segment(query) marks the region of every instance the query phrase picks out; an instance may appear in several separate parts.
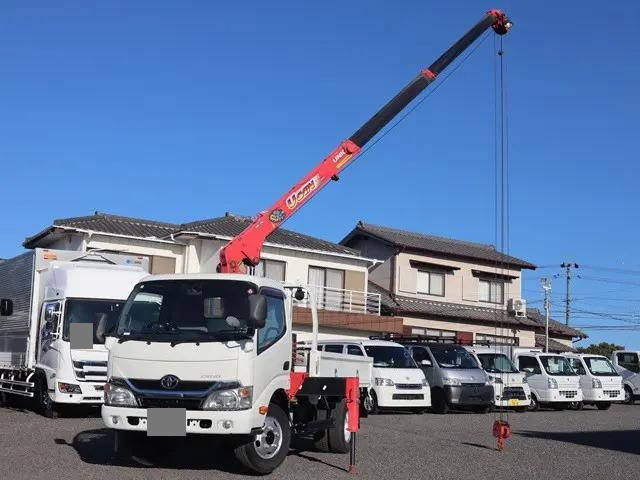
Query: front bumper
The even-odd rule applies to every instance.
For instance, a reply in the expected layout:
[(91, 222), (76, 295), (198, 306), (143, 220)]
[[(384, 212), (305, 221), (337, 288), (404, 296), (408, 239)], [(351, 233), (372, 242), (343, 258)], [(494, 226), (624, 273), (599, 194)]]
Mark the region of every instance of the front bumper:
[(444, 389), (446, 401), (452, 405), (462, 406), (491, 405), (493, 402), (493, 385), (481, 385), (473, 386), (463, 385), (461, 386), (445, 386)]
[(605, 387), (600, 389), (587, 389), (583, 390), (583, 402), (612, 402), (623, 401), (625, 396), (624, 389), (620, 387), (610, 388)]
[(583, 401), (583, 394), (581, 388), (573, 388), (569, 389), (561, 389), (563, 390), (555, 389), (548, 389), (540, 392), (537, 397), (539, 402), (545, 403), (566, 402), (579, 402)]
[(49, 395), (53, 402), (64, 404), (88, 404), (99, 405), (103, 403), (104, 399), (104, 383), (98, 382), (79, 382), (76, 380), (62, 383), (67, 383), (79, 385), (82, 393), (78, 394), (69, 394), (60, 392), (58, 386), (59, 379), (55, 379), (55, 388), (53, 392), (49, 392)]
[[(236, 434), (249, 434), (255, 432), (253, 409), (237, 411), (209, 411), (187, 410), (185, 419), (186, 425), (186, 433), (227, 435)], [(147, 409), (143, 408), (123, 407), (116, 407), (103, 405), (101, 413), (103, 421), (108, 428), (132, 431), (147, 431)], [(233, 422), (228, 429), (222, 425), (227, 421)]]
[(374, 388), (379, 408), (400, 408), (423, 407), (431, 407), (431, 393), (429, 387), (423, 387), (419, 389), (403, 389), (392, 386), (378, 386)]
[(529, 389), (519, 385), (517, 386), (505, 386), (497, 384), (496, 386), (494, 383), (494, 405), (507, 408), (512, 407), (521, 407), (530, 405), (531, 397)]

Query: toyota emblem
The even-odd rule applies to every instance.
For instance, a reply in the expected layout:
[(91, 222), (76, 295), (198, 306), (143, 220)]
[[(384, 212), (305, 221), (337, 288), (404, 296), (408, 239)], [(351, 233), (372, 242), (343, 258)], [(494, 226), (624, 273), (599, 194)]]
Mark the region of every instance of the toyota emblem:
[(165, 389), (169, 389), (170, 390), (176, 388), (179, 382), (179, 378), (177, 376), (173, 375), (166, 375), (160, 379), (160, 383), (163, 388)]

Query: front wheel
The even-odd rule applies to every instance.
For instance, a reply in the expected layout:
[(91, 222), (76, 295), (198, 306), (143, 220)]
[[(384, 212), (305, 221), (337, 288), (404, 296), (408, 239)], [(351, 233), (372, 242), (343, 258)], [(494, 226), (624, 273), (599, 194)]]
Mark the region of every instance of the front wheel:
[(50, 397), (46, 378), (43, 373), (37, 380), (34, 399), (36, 402), (36, 408), (40, 414), (48, 418), (58, 418), (58, 412), (55, 404)]
[(611, 402), (597, 402), (596, 405), (597, 409), (602, 410), (608, 410), (611, 406)]
[(255, 435), (251, 440), (235, 448), (234, 451), (235, 456), (242, 465), (253, 472), (259, 474), (268, 474), (278, 467), (284, 460), (289, 450), (291, 435), (289, 419), (283, 410), (277, 404), (271, 403), (269, 406), (263, 430), (260, 434)]
[(630, 387), (626, 386), (624, 388), (625, 393), (624, 402), (626, 404), (634, 404), (633, 393)]
[(363, 406), (368, 415), (374, 415), (379, 413), (379, 408), (376, 395), (374, 391), (370, 390), (364, 400)]
[(537, 411), (540, 409), (540, 405), (535, 395), (532, 394), (531, 396), (530, 403), (528, 407), (529, 411)]

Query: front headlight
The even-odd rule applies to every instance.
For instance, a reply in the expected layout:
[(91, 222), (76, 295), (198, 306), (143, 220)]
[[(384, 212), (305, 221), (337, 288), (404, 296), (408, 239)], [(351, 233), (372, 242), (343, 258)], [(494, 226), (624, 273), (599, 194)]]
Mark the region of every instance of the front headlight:
[(429, 386), (428, 382), (426, 378), (423, 378), (422, 381), (422, 386), (426, 387)]
[(393, 380), (386, 378), (375, 377), (375, 385), (378, 386), (394, 386), (394, 384)]
[(552, 389), (556, 389), (558, 388), (558, 384), (555, 378), (548, 378), (548, 388)]
[(110, 383), (104, 385), (104, 399), (105, 405), (111, 406), (128, 407), (137, 407), (138, 405), (137, 401), (131, 390), (123, 386)]
[(592, 388), (602, 388), (602, 384), (601, 380), (596, 378), (592, 378)]
[(202, 408), (205, 410), (241, 410), (250, 409), (252, 406), (252, 397), (253, 391), (252, 387), (240, 387), (235, 389), (221, 390), (212, 392), (203, 403)]
[(455, 386), (460, 385), (461, 385), (461, 383), (460, 379), (456, 378), (452, 378), (447, 377), (443, 378), (443, 385)]
[(61, 393), (74, 394), (82, 394), (81, 389), (79, 385), (75, 384), (71, 384), (62, 382), (58, 382), (58, 388)]

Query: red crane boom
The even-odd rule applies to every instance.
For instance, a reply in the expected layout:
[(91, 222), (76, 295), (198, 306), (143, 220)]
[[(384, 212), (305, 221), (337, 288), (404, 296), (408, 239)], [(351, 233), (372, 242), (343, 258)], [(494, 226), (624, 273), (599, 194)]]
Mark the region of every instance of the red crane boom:
[(417, 76), (349, 138), (345, 140), (283, 196), (270, 208), (260, 213), (249, 226), (220, 250), (218, 271), (224, 273), (245, 273), (245, 265), (254, 266), (259, 263), (261, 251), (265, 239), (285, 221), (301, 208), (331, 180), (337, 180), (339, 172), (352, 162), (364, 146), (368, 142), (429, 85), (454, 60), (486, 30), (490, 27), (499, 35), (505, 35), (513, 24), (501, 10), (490, 10), (484, 17), (443, 54), (430, 66), (420, 72)]

